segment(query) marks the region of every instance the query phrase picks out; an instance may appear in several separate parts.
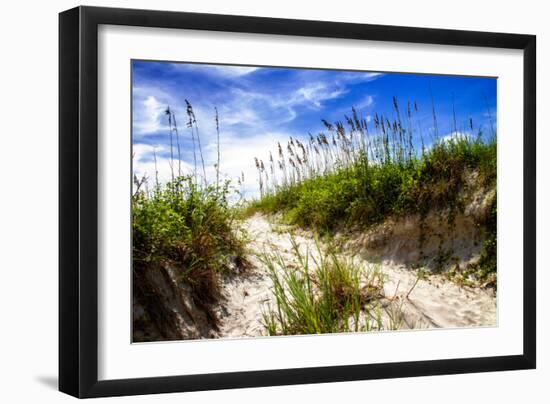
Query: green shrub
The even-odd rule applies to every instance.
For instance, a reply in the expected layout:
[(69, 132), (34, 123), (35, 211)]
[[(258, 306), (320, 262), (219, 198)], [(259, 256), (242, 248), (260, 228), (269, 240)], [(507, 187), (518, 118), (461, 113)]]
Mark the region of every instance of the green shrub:
[(203, 302), (213, 302), (217, 297), (219, 285), (217, 274), (238, 269), (244, 267), (245, 261), (244, 243), (235, 230), (233, 222), (234, 211), (229, 207), (227, 201), (228, 185), (217, 190), (215, 186), (198, 187), (191, 177), (180, 177), (162, 187), (158, 186), (150, 193), (142, 191), (137, 192), (132, 199), (133, 268), (135, 274), (157, 265), (169, 265), (177, 269), (181, 281), (191, 286), (196, 298)]

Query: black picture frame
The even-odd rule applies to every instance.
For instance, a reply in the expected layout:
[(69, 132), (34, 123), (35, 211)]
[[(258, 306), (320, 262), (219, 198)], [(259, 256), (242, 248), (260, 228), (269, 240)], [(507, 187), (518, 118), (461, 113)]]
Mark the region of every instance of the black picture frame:
[[(59, 14), (59, 260), (59, 390), (77, 397), (97, 397), (314, 383), (525, 369), (534, 369), (536, 365), (536, 105), (536, 36), (526, 35), (374, 25), (176, 12), (86, 7), (78, 7)], [(521, 355), (322, 367), (160, 377), (98, 381), (98, 169), (98, 28), (100, 24), (317, 37), (447, 45), (518, 49), (523, 51), (524, 64), (523, 115), (523, 182), (523, 351)]]

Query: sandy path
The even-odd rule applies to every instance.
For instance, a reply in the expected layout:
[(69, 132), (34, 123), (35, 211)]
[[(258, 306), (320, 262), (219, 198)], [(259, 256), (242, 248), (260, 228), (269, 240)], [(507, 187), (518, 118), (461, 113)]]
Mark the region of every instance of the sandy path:
[[(394, 307), (399, 307), (404, 319), (402, 328), (496, 326), (496, 298), (493, 291), (459, 286), (440, 275), (430, 275), (424, 280), (420, 280), (407, 298), (407, 294), (416, 280), (416, 272), (391, 261), (381, 261), (381, 269), (387, 278), (384, 288), (386, 298), (384, 304), (388, 305), (391, 300)], [(253, 265), (250, 275), (228, 278), (224, 281), (223, 290), (225, 301), (218, 313), (221, 320), (220, 337), (245, 337), (266, 335), (262, 322), (262, 312), (268, 304), (274, 302), (270, 289), (272, 285), (266, 269), (256, 255), (265, 251), (277, 250), (287, 262), (296, 262), (291, 252), (291, 244), (289, 234), (284, 226), (270, 222), (264, 215), (254, 215), (246, 220), (244, 226), (250, 239), (249, 247), (251, 251), (249, 258)], [(310, 233), (305, 231), (294, 232), (295, 239), (303, 250), (315, 251), (315, 242)]]
[[(251, 252), (248, 258), (253, 267), (250, 275), (227, 278), (223, 285), (223, 293), (226, 299), (219, 313), (222, 321), (220, 332), (220, 337), (245, 337), (266, 335), (262, 321), (262, 311), (270, 304), (274, 307), (275, 301), (271, 293), (272, 282), (264, 265), (256, 254), (277, 250), (287, 262), (296, 262), (291, 252), (292, 246), (288, 232), (286, 232), (284, 227), (271, 222), (263, 215), (254, 215), (245, 221), (244, 226), (250, 239), (249, 248)], [(314, 247), (314, 242), (312, 238), (295, 235), (295, 239), (302, 249)]]

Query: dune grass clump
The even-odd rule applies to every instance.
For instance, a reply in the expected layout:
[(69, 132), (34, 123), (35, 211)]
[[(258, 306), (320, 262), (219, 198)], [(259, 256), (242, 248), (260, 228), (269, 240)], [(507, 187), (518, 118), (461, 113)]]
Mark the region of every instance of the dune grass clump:
[(157, 188), (151, 193), (137, 192), (132, 199), (133, 251), (134, 272), (146, 270), (148, 266), (160, 265), (169, 265), (178, 269), (181, 280), (190, 285), (197, 296), (204, 301), (213, 301), (217, 295), (219, 287), (216, 274), (235, 270), (243, 266), (244, 260), (244, 241), (238, 237), (233, 225), (233, 213), (224, 196), (227, 191), (227, 187), (217, 191), (215, 185), (203, 188), (196, 185), (191, 177), (179, 177), (165, 186)]
[[(388, 218), (416, 214), (423, 220), (430, 212), (440, 212), (447, 216), (446, 221), (452, 230), (455, 215), (464, 212), (468, 196), (479, 190), (488, 190), (496, 187), (496, 163), (497, 153), (496, 132), (484, 134), (481, 128), (475, 129), (472, 119), (459, 131), (456, 124), (451, 134), (442, 138), (437, 131), (437, 118), (433, 109), (434, 130), (423, 131), (419, 121), (417, 104), (409, 102), (404, 112), (394, 97), (391, 118), (376, 114), (371, 124), (361, 117), (355, 109), (342, 121), (332, 123), (322, 120), (326, 130), (314, 135), (310, 134), (306, 143), (291, 137), (286, 145), (278, 144), (276, 152), (271, 154), (268, 163), (257, 160), (261, 197), (248, 205), (247, 212), (281, 213), (286, 222), (323, 233), (332, 233), (336, 230), (368, 227), (382, 222)], [(496, 272), (496, 220), (482, 222), (488, 240), (485, 244), (480, 262), (483, 277)], [(423, 234), (419, 242), (420, 250), (422, 245)], [(467, 180), (475, 177), (475, 184)]]
[[(309, 142), (290, 137), (286, 145), (278, 144), (275, 152), (269, 154), (269, 162), (255, 158), (261, 197), (249, 205), (249, 211), (287, 211), (302, 225), (319, 228), (329, 228), (350, 218), (373, 222), (395, 213), (418, 213), (426, 203), (434, 204), (439, 207), (455, 203), (455, 198), (464, 184), (464, 176), (467, 171), (477, 171), (485, 186), (496, 180), (496, 131), (486, 136), (480, 127), (477, 131), (471, 118), (467, 126), (459, 130), (455, 121), (454, 129), (448, 136), (442, 137), (438, 134), (436, 114), (433, 107), (433, 127), (428, 137), (420, 124), (418, 106), (408, 101), (406, 111), (402, 111), (397, 99), (393, 97), (392, 120), (387, 116), (375, 114), (371, 124), (352, 107), (350, 116), (345, 115), (345, 121), (330, 122), (321, 119), (326, 130), (314, 135), (309, 133)], [(321, 209), (312, 209), (317, 201)]]
[[(220, 299), (221, 275), (239, 272), (247, 268), (244, 233), (238, 230), (236, 223), (236, 210), (228, 204), (233, 190), (228, 182), (221, 183), (219, 172), (219, 156), (216, 166), (216, 181), (210, 184), (207, 180), (199, 141), (198, 126), (190, 103), (186, 101), (190, 132), (193, 138), (195, 162), (193, 174), (181, 175), (179, 136), (174, 111), (167, 107), (166, 113), (170, 132), (170, 158), (171, 180), (162, 184), (158, 178), (155, 153), (155, 173), (154, 184), (150, 184), (147, 177), (140, 178), (134, 177), (134, 192), (132, 198), (132, 247), (134, 295), (151, 317), (158, 322), (157, 327), (162, 335), (163, 329), (171, 325), (168, 321), (162, 322), (162, 317), (170, 317), (159, 306), (159, 302), (170, 297), (172, 293), (161, 289), (150, 280), (147, 274), (160, 268), (170, 268), (170, 274), (175, 274), (175, 282), (189, 294), (191, 302), (209, 315), (209, 320), (215, 327), (217, 320), (210, 309)], [(198, 159), (201, 163), (202, 176), (197, 174)], [(174, 145), (177, 145), (177, 163), (174, 154)], [(160, 271), (167, 276), (168, 271)]]
[(351, 165), (343, 165), (336, 170), (321, 175), (317, 175), (280, 187), (249, 205), (249, 212), (259, 211), (272, 213), (283, 212), (290, 223), (323, 231), (329, 231), (339, 226), (375, 224), (392, 215), (401, 215), (418, 213), (422, 214), (431, 209), (461, 209), (461, 193), (464, 189), (468, 173), (479, 172), (480, 187), (496, 183), (496, 140), (483, 141), (480, 135), (474, 139), (462, 137), (439, 141), (421, 155), (401, 160), (373, 161), (368, 158), (366, 153), (360, 151)]
[[(359, 265), (349, 259), (345, 259), (334, 252), (323, 252), (318, 242), (316, 253), (301, 252), (296, 240), (292, 239), (292, 252), (297, 264), (287, 262), (278, 252), (266, 253), (261, 257), (268, 270), (273, 283), (273, 293), (275, 297), (275, 307), (268, 307), (263, 316), (264, 324), (269, 335), (283, 335), (316, 334), (339, 332), (381, 330), (391, 326), (383, 324), (379, 300), (383, 295), (384, 276), (377, 267), (367, 268)], [(392, 326), (397, 328), (398, 324)]]

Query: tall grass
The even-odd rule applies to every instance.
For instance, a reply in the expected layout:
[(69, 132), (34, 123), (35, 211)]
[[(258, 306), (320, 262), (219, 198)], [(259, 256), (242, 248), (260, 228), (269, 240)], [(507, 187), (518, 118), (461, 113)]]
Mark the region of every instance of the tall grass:
[[(429, 147), (425, 142), (422, 129), (417, 118), (418, 110), (417, 104), (408, 102), (404, 117), (397, 100), (393, 97), (393, 121), (386, 116), (375, 114), (371, 125), (353, 108), (350, 116), (345, 116), (345, 125), (341, 120), (332, 123), (322, 120), (327, 131), (314, 136), (310, 134), (307, 144), (291, 137), (285, 147), (278, 143), (277, 150), (278, 159), (270, 166), (274, 167), (269, 177), (263, 161), (256, 159), (261, 193), (261, 199), (250, 204), (249, 211), (259, 210), (270, 212), (283, 211), (291, 221), (299, 225), (324, 230), (343, 224), (373, 224), (392, 214), (421, 213), (425, 210), (449, 207), (453, 208), (460, 204), (459, 195), (465, 183), (466, 175), (472, 171), (478, 171), (485, 186), (496, 181), (496, 134), (486, 138), (480, 129), (475, 131), (471, 118), (467, 127), (460, 132), (456, 128), (448, 138), (440, 138), (434, 128), (431, 133)], [(434, 126), (437, 121), (434, 108)]]
[[(166, 298), (147, 281), (146, 272), (162, 266), (168, 266), (174, 270), (180, 283), (190, 287), (192, 297), (197, 305), (207, 307), (217, 302), (220, 290), (220, 275), (224, 273), (237, 272), (246, 268), (247, 264), (245, 257), (245, 241), (235, 227), (235, 211), (229, 204), (229, 194), (233, 191), (229, 182), (220, 183), (219, 174), (216, 175), (216, 182), (212, 184), (207, 183), (200, 141), (195, 143), (194, 155), (198, 155), (202, 164), (202, 176), (200, 180), (195, 165), (193, 175), (181, 175), (181, 152), (179, 148), (179, 134), (174, 111), (167, 107), (166, 114), (170, 129), (171, 148), (170, 153), (171, 180), (166, 183), (159, 182), (155, 156), (155, 182), (151, 185), (146, 177), (140, 179), (134, 177), (135, 188), (132, 198), (132, 225), (134, 292), (136, 297), (147, 310), (152, 300)], [(191, 105), (187, 100), (188, 125), (194, 142), (199, 139), (198, 127)], [(174, 142), (177, 147), (177, 176), (175, 172), (174, 154)], [(211, 318), (214, 323), (217, 319)]]
[[(276, 157), (269, 174), (262, 159), (257, 161), (261, 198), (251, 202), (248, 207), (248, 214), (258, 211), (270, 213), (281, 212), (289, 223), (323, 232), (331, 232), (338, 228), (365, 227), (381, 222), (389, 217), (418, 213), (422, 219), (431, 211), (446, 212), (448, 224), (451, 229), (455, 216), (464, 209), (465, 195), (469, 192), (467, 179), (476, 172), (477, 182), (474, 187), (488, 189), (496, 186), (496, 131), (488, 135), (475, 128), (472, 118), (460, 130), (454, 110), (452, 120), (452, 133), (444, 138), (439, 135), (438, 120), (432, 104), (433, 126), (430, 131), (423, 130), (420, 123), (418, 107), (415, 102), (408, 102), (403, 110), (394, 96), (391, 118), (376, 113), (370, 123), (353, 108), (343, 121), (330, 122), (321, 120), (326, 130), (315, 135), (310, 134), (308, 143), (291, 137), (286, 145), (277, 144)], [(487, 220), (483, 225), (492, 241), (484, 246), (483, 264), (485, 273), (496, 272), (496, 250), (496, 221)]]
[(384, 277), (378, 267), (367, 268), (359, 265), (350, 259), (343, 258), (334, 252), (323, 251), (318, 242), (316, 243), (317, 252), (301, 252), (294, 238), (291, 238), (293, 255), (298, 265), (288, 263), (278, 251), (262, 254), (261, 259), (268, 269), (273, 283), (273, 292), (275, 299), (275, 307), (268, 307), (263, 314), (264, 325), (269, 335), (316, 334), (355, 331), (366, 331), (399, 328), (401, 324), (397, 321), (383, 321), (380, 300), (383, 296)]

